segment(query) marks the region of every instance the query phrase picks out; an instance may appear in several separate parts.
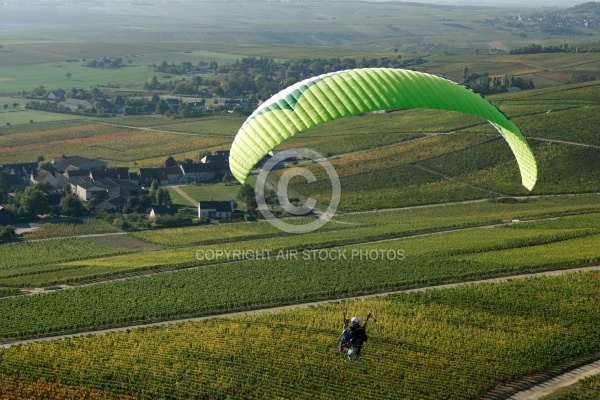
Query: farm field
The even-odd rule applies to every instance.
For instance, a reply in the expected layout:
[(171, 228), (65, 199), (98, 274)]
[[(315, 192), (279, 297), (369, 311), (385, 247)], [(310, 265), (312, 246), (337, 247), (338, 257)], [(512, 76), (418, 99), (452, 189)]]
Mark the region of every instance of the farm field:
[[(514, 219), (524, 220), (598, 211), (598, 195), (544, 198), (520, 204), (483, 203), (461, 204), (438, 207), (358, 214), (336, 217), (334, 221), (318, 231), (302, 236), (281, 235), (279, 231), (266, 222), (226, 224), (218, 226), (189, 227), (130, 233), (131, 245), (121, 234), (108, 241), (93, 237), (86, 240), (100, 244), (105, 251), (90, 254), (78, 252), (77, 261), (71, 261), (74, 253), (67, 248), (74, 239), (65, 239), (60, 241), (31, 243), (30, 247), (20, 247), (16, 244), (7, 247), (7, 260), (12, 260), (0, 278), (0, 284), (11, 286), (46, 286), (58, 283), (73, 282), (146, 270), (169, 269), (210, 264), (224, 258), (197, 260), (196, 253), (198, 249), (244, 250), (317, 249), (383, 239), (400, 238), (405, 236), (508, 222)], [(111, 256), (123, 252), (135, 252), (134, 254)], [(38, 255), (46, 253), (54, 254), (40, 259)], [(31, 255), (23, 253), (24, 249), (31, 249)], [(164, 250), (160, 246), (172, 247)]]
[[(244, 243), (172, 250), (163, 257), (158, 253), (137, 254), (137, 262), (141, 267), (144, 259), (154, 263), (167, 260), (193, 259), (201, 255), (197, 263), (210, 262), (216, 251), (239, 249), (264, 256), (266, 250), (272, 250), (270, 258), (257, 261), (247, 256), (244, 261), (233, 261), (201, 268), (80, 287), (53, 293), (4, 299), (0, 311), (0, 338), (28, 337), (56, 332), (67, 332), (195, 316), (341, 297), (348, 294), (374, 293), (476, 278), (595, 264), (600, 262), (600, 233), (597, 228), (598, 213), (488, 229), (477, 229), (378, 243), (352, 245), (341, 248), (310, 251), (298, 244), (296, 257), (289, 257), (290, 252), (278, 250), (293, 248), (293, 241), (279, 244), (274, 240)], [(124, 260), (116, 263), (99, 260), (83, 262), (82, 269), (107, 270), (130, 264)], [(395, 257), (373, 257), (366, 254), (383, 254), (382, 251)], [(342, 251), (346, 258), (328, 256)], [(3, 279), (1, 284), (6, 286), (12, 279)], [(39, 315), (33, 322), (27, 315)], [(65, 276), (67, 271), (58, 271)]]
[[(302, 235), (283, 232), (252, 212), (242, 222), (191, 220), (188, 226), (166, 227), (176, 219), (141, 224), (131, 211), (165, 203), (150, 195), (139, 208), (133, 200), (122, 215), (97, 214), (103, 219), (64, 219), (51, 214), (41, 229), (12, 239), (11, 229), (0, 231), (0, 400), (45, 399), (339, 399), (477, 399), (518, 382), (539, 383), (600, 359), (600, 266), (600, 45), (596, 19), (600, 4), (587, 3), (562, 12), (575, 1), (463, 5), (392, 2), (202, 2), (74, 2), (25, 0), (0, 4), (0, 164), (47, 160), (64, 155), (79, 155), (130, 168), (164, 166), (168, 155), (179, 161), (230, 147), (249, 110), (210, 110), (190, 119), (187, 107), (161, 115), (112, 116), (72, 115), (26, 110), (27, 93), (42, 84), (47, 92), (61, 88), (77, 98), (79, 88), (100, 101), (96, 86), (112, 101), (119, 94), (133, 113), (152, 95), (189, 102), (203, 100), (210, 106), (237, 99), (260, 103), (289, 83), (353, 64), (408, 68), (475, 85), (484, 94), (532, 80), (535, 89), (484, 95), (518, 126), (535, 154), (539, 178), (531, 193), (522, 186), (518, 166), (507, 143), (489, 122), (468, 115), (432, 109), (394, 109), (339, 119), (304, 131), (273, 149), (308, 148), (319, 152), (333, 164), (342, 186), (341, 204), (329, 222), (318, 230)], [(301, 225), (326, 217), (332, 187), (320, 164), (300, 159), (286, 165), (312, 170), (318, 181), (295, 177), (288, 188), (288, 197), (318, 200), (317, 211), (306, 217), (287, 217), (280, 205), (270, 205), (287, 223)], [(241, 185), (218, 181), (167, 187), (174, 207), (196, 215), (195, 200), (234, 200), (243, 211), (247, 201), (237, 199)], [(359, 362), (349, 362), (337, 348), (343, 315), (364, 317), (371, 309), (379, 322), (367, 325), (369, 337)], [(1, 174), (0, 220), (29, 221), (25, 195), (4, 187), (17, 181)], [(600, 377), (595, 375), (552, 397), (561, 400), (598, 399)], [(124, 67), (89, 68), (82, 63), (105, 57), (121, 57)], [(275, 187), (288, 168), (271, 173), (268, 185)], [(168, 64), (193, 63), (188, 67), (153, 69), (165, 60)], [(222, 68), (209, 71), (197, 63), (214, 61)], [(142, 88), (154, 75), (159, 81), (151, 91)], [(246, 182), (252, 186), (259, 175), (255, 169)], [(283, 69), (260, 57), (287, 63)], [(118, 227), (145, 227), (140, 231), (121, 231)], [(93, 214), (96, 201), (85, 204)]]
[[(128, 395), (145, 398), (219, 397), (224, 393), (238, 397), (302, 397), (309, 393), (319, 393), (319, 398), (337, 398), (354, 394), (356, 389), (344, 379), (362, 387), (374, 387), (365, 398), (386, 399), (396, 396), (433, 399), (467, 399), (481, 396), (503, 383), (541, 372), (579, 356), (600, 352), (600, 338), (594, 324), (600, 313), (597, 302), (592, 300), (599, 289), (599, 274), (590, 272), (507, 282), (498, 284), (473, 285), (343, 303), (343, 309), (339, 304), (239, 318), (221, 319), (27, 345), (0, 350), (0, 372), (12, 375), (21, 370), (19, 380), (32, 381), (43, 380), (88, 390), (102, 390), (114, 395)], [(370, 309), (375, 311), (379, 322), (367, 328), (371, 338), (365, 346), (363, 362), (348, 366), (337, 351), (336, 341), (342, 309), (359, 315)], [(311, 340), (298, 341), (297, 331), (309, 333)], [(247, 336), (252, 335), (253, 343), (248, 345)]]
[(124, 128), (107, 124), (81, 122), (61, 123), (57, 125), (52, 124), (43, 132), (38, 131), (33, 128), (15, 127), (13, 132), (9, 126), (0, 132), (0, 156), (4, 162), (22, 162), (35, 160), (40, 155), (50, 158), (64, 154), (78, 154), (107, 161), (111, 165), (130, 166), (136, 161), (138, 166), (160, 165), (168, 155), (186, 155), (192, 158), (198, 149), (215, 150), (228, 145), (230, 140), (225, 139), (173, 134)]

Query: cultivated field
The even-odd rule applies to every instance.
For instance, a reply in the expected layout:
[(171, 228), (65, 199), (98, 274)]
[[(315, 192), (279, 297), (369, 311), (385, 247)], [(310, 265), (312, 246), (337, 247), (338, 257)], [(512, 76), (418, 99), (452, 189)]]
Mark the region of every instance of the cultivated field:
[[(543, 33), (540, 20), (526, 20), (533, 10), (398, 3), (301, 2), (201, 3), (155, 4), (85, 4), (1, 5), (0, 97), (0, 165), (75, 154), (133, 168), (163, 165), (169, 154), (179, 161), (207, 151), (227, 150), (246, 117), (229, 113), (185, 119), (156, 115), (100, 118), (26, 110), (24, 97), (13, 97), (42, 85), (48, 90), (97, 87), (130, 100), (155, 94), (141, 89), (152, 75), (163, 81), (193, 78), (155, 72), (151, 64), (212, 61), (225, 66), (247, 57), (271, 57), (277, 61), (324, 58), (388, 59), (462, 83), (464, 72), (533, 79), (536, 89), (487, 96), (517, 125), (530, 144), (538, 164), (538, 181), (532, 193), (523, 188), (515, 160), (506, 142), (487, 121), (466, 115), (436, 110), (406, 109), (346, 117), (301, 133), (276, 149), (311, 148), (329, 159), (341, 179), (341, 206), (329, 224), (305, 235), (286, 234), (265, 221), (206, 224), (125, 232), (100, 219), (43, 224), (41, 229), (0, 246), (0, 399), (225, 399), (256, 398), (475, 399), (517, 381), (536, 382), (600, 359), (600, 338), (596, 323), (600, 318), (600, 168), (600, 85), (597, 80), (565, 85), (576, 74), (600, 78), (599, 37), (593, 27), (580, 28), (581, 36)], [(343, 313), (363, 317), (371, 309), (379, 322), (366, 327), (369, 335), (361, 362), (347, 362), (337, 348)], [(220, 183), (168, 187), (174, 204), (192, 211), (193, 206), (181, 191), (195, 200), (236, 200), (241, 185)], [(309, 168), (319, 180), (313, 183), (294, 178), (289, 195), (315, 198), (323, 210), (331, 197), (331, 186), (322, 168), (299, 161), (296, 166)], [(597, 398), (599, 379), (593, 376), (555, 397), (560, 400)], [(533, 44), (578, 46), (574, 53), (508, 54), (507, 50)], [(87, 68), (81, 63), (106, 56), (124, 58), (122, 68)], [(462, 284), (481, 280), (555, 271), (565, 274), (492, 283)], [(285, 219), (290, 225), (312, 222), (315, 216)], [(206, 81), (222, 79), (225, 74), (202, 73)], [(292, 309), (264, 312), (267, 308), (287, 306)], [(269, 176), (274, 185), (283, 170)], [(586, 266), (589, 272), (568, 272)], [(357, 300), (359, 295), (381, 295)], [(55, 339), (79, 333), (80, 337)], [(116, 328), (121, 332), (96, 332)]]

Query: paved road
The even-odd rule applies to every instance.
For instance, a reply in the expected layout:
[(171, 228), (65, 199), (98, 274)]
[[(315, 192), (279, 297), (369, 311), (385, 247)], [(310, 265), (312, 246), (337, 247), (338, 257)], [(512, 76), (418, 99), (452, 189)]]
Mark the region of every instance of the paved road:
[(519, 392), (510, 397), (509, 400), (538, 400), (550, 395), (562, 389), (575, 384), (580, 380), (587, 377), (600, 374), (600, 359), (594, 362), (583, 366), (551, 379), (532, 387), (532, 388)]

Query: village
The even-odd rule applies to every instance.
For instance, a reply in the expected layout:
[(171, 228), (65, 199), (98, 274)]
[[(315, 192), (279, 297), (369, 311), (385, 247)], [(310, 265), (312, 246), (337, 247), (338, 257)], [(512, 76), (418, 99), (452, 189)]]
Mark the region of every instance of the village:
[[(81, 216), (86, 210), (117, 215), (134, 213), (145, 214), (150, 222), (165, 218), (170, 222), (178, 222), (189, 221), (191, 215), (189, 206), (183, 209), (172, 204), (170, 193), (165, 187), (221, 181), (229, 175), (229, 150), (218, 150), (195, 162), (188, 160), (177, 165), (172, 157), (168, 158), (172, 166), (145, 168), (139, 168), (133, 173), (129, 167), (109, 167), (107, 162), (77, 155), (56, 157), (48, 161), (29, 162), (0, 165), (0, 170), (3, 174), (3, 189), (8, 196), (7, 207), (0, 207), (0, 225), (7, 225), (44, 214), (48, 217), (62, 216)], [(234, 198), (217, 200), (201, 200), (197, 202), (197, 214), (192, 215), (201, 220), (220, 220), (243, 217), (244, 213), (235, 209), (236, 205)], [(34, 205), (25, 205), (23, 198), (27, 192), (38, 192), (39, 200), (33, 201)], [(174, 216), (179, 216), (179, 219), (173, 220)]]

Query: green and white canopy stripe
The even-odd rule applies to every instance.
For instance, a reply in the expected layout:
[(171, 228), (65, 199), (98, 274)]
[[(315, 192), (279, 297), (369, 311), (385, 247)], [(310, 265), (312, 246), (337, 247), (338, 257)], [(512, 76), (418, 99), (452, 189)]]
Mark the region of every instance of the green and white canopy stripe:
[(500, 133), (508, 143), (517, 160), (523, 184), (527, 189), (532, 190), (537, 180), (537, 167), (533, 153), (520, 131), (495, 105), (473, 91), (446, 79), (429, 74), (407, 70), (383, 68), (367, 68), (334, 72), (307, 79), (286, 88), (259, 106), (240, 128), (233, 142), (230, 155), (230, 168), (237, 180), (243, 183), (254, 166), (278, 145), (295, 135), (317, 125), (343, 117), (373, 111), (402, 108), (422, 108), (455, 111), (480, 117), (490, 122)]

